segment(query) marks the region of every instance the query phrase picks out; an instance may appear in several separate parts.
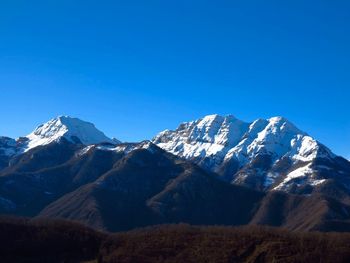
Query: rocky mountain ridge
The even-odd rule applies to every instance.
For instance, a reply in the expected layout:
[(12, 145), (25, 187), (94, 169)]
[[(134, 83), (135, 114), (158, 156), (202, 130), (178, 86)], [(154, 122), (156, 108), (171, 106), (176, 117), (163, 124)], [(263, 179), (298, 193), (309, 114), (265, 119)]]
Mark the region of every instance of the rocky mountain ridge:
[[(258, 190), (268, 191), (273, 190), (281, 190), (291, 192), (297, 192), (302, 188), (301, 192), (307, 193), (317, 186), (327, 183), (327, 179), (342, 177), (346, 174), (350, 174), (349, 165), (346, 165), (346, 160), (333, 154), (328, 148), (307, 134), (283, 117), (275, 117), (268, 119), (259, 119), (251, 123), (241, 121), (232, 116), (209, 115), (198, 120), (180, 124), (176, 130), (166, 130), (158, 134), (152, 141), (163, 149), (180, 157), (194, 162), (206, 170), (218, 173), (223, 180), (236, 184), (248, 186)], [(348, 187), (347, 179), (343, 187)]]

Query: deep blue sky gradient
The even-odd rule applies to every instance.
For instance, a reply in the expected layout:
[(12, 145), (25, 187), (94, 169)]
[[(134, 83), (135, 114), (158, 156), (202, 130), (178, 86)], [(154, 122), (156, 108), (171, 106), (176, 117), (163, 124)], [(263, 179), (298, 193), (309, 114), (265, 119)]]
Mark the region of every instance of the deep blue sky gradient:
[(29, 133), (35, 126), (51, 118), (62, 114), (75, 116), (92, 122), (108, 135), (127, 141), (135, 141), (152, 138), (157, 132), (167, 128), (175, 128), (180, 122), (195, 119), (211, 113), (232, 114), (245, 121), (280, 115), (284, 116), (328, 146), (336, 153), (350, 157), (350, 1), (255, 1), (251, 0), (233, 1), (86, 1), (35, 1), (1, 0), (0, 8), (0, 134), (15, 137)]

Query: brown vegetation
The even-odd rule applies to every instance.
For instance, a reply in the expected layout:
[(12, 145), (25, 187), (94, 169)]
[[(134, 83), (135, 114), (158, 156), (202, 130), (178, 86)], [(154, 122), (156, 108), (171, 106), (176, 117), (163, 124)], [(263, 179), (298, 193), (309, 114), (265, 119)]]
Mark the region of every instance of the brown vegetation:
[(100, 252), (100, 262), (107, 263), (152, 262), (167, 262), (171, 263), (182, 262), (207, 262), (219, 263), (240, 262), (344, 262), (350, 262), (350, 234), (298, 233), (279, 229), (256, 227), (242, 227), (238, 228), (226, 227), (195, 227), (187, 225), (169, 225), (138, 230), (115, 235), (109, 241), (104, 244)]
[(65, 221), (52, 220), (48, 221), (12, 218), (0, 219), (0, 250), (1, 262), (17, 262), (21, 263), (42, 262), (78, 262), (123, 263), (164, 262), (168, 263), (187, 262), (220, 262), (333, 262), (350, 262), (350, 234), (340, 233), (313, 233), (291, 232), (283, 229), (248, 226), (244, 227), (231, 227), (207, 226), (199, 227), (182, 224), (176, 225), (166, 225), (144, 228), (127, 232), (116, 233), (112, 235), (95, 231), (79, 224)]
[(9, 218), (1, 218), (0, 223), (0, 262), (13, 263), (11, 262), (22, 263), (29, 263), (48, 262), (52, 263), (71, 262), (78, 262), (96, 259), (101, 241), (107, 237), (103, 234), (95, 231), (79, 224), (65, 221), (52, 220), (48, 221), (39, 220), (31, 221), (29, 219)]

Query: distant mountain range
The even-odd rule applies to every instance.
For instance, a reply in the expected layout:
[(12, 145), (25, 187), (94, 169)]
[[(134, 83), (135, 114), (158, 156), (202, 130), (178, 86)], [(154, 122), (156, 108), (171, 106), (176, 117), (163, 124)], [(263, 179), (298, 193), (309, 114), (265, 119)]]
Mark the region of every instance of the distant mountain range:
[(0, 136), (0, 213), (34, 217), (64, 218), (79, 221), (94, 227), (111, 231), (128, 230), (136, 227), (164, 223), (218, 224), (227, 225), (262, 224), (285, 227), (294, 230), (350, 231), (350, 161), (332, 153), (329, 149), (282, 117), (276, 117), (266, 120), (260, 119), (250, 123), (243, 122), (232, 116), (211, 115), (195, 121), (183, 123), (174, 131), (166, 130), (155, 136), (152, 140), (138, 143), (125, 143), (107, 137), (92, 124), (75, 118), (61, 116), (39, 126), (29, 135), (15, 139)]

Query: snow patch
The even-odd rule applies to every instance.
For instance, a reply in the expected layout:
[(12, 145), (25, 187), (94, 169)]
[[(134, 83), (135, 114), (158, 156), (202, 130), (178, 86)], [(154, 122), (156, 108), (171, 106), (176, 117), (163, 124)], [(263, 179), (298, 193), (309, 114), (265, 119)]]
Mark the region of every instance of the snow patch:
[(307, 165), (299, 168), (293, 171), (286, 175), (282, 182), (277, 186), (272, 189), (275, 190), (281, 190), (291, 181), (296, 178), (298, 178), (310, 176), (312, 175), (314, 171), (311, 168), (311, 164), (309, 164)]
[(280, 175), (278, 173), (274, 173), (270, 172), (266, 175), (265, 180), (263, 185), (265, 189), (268, 188), (275, 183), (276, 177), (277, 179)]
[(314, 180), (310, 182), (310, 185), (315, 186), (322, 184), (327, 180), (325, 179), (321, 179), (317, 180)]

